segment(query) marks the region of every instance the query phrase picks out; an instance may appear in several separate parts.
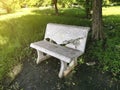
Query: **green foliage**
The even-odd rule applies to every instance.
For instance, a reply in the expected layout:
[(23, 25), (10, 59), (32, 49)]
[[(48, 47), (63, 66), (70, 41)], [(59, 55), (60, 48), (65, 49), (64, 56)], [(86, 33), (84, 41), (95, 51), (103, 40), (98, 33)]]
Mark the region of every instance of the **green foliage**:
[(53, 0), (45, 0), (42, 2), (42, 6), (46, 6), (51, 5), (52, 1)]
[(120, 3), (120, 1), (118, 0), (103, 0), (103, 5), (106, 6), (110, 6), (119, 5)]
[(75, 0), (58, 0), (58, 4), (59, 4), (63, 7), (71, 7), (71, 5), (75, 2), (77, 1)]
[[(117, 38), (107, 39), (106, 44), (107, 45), (103, 46), (104, 41), (96, 41), (96, 42), (94, 41), (91, 45), (93, 46), (90, 46), (88, 50), (90, 50), (87, 52), (89, 52), (87, 57), (91, 57), (89, 59), (94, 61), (99, 62), (99, 69), (101, 68), (103, 72), (107, 71), (112, 73), (112, 75), (117, 76), (120, 72), (120, 54), (119, 56), (120, 52), (120, 48), (119, 48), (120, 46), (119, 41), (120, 43), (118, 36)], [(104, 49), (101, 49), (102, 48)]]
[[(16, 63), (21, 62), (26, 58), (31, 56), (32, 51), (31, 48), (29, 48), (30, 43), (33, 42), (40, 40), (44, 39), (43, 38), (46, 26), (46, 24), (50, 22), (57, 23), (80, 25), (88, 26), (90, 22), (87, 20), (80, 18), (80, 16), (84, 16), (83, 13), (79, 13), (79, 11), (82, 12), (84, 11), (81, 9), (61, 9), (60, 12), (60, 16), (55, 16), (54, 14), (54, 10), (52, 9), (41, 10), (39, 9), (24, 9), (19, 12), (13, 13), (15, 14), (10, 14), (1, 16), (0, 23), (0, 60), (0, 80), (7, 76), (7, 74), (12, 68), (12, 67), (16, 65)], [(73, 13), (74, 11), (74, 15)], [(81, 22), (83, 23), (80, 23)]]
[[(1, 16), (0, 21), (0, 80), (7, 76), (7, 74), (16, 63), (21, 62), (26, 58), (31, 57), (31, 52), (33, 55), (33, 52), (31, 48), (29, 48), (30, 43), (33, 42), (43, 39), (46, 26), (46, 24), (50, 22), (55, 23), (60, 23), (73, 25), (90, 26), (90, 22), (89, 20), (84, 18), (85, 14), (85, 10), (80, 8), (74, 8), (70, 9), (60, 9), (60, 15), (58, 16), (55, 15), (53, 9), (46, 9), (42, 10), (38, 9), (24, 9), (19, 12), (13, 14)], [(105, 9), (110, 9), (108, 8), (104, 8), (103, 11), (104, 9), (103, 15), (104, 13), (104, 31), (106, 32), (106, 38), (108, 38), (104, 41), (92, 41), (90, 38), (90, 36), (88, 39), (85, 56), (87, 60), (92, 60), (98, 62), (99, 69), (101, 69), (103, 71), (107, 71), (113, 73), (111, 74), (117, 77), (120, 72), (120, 43), (119, 45), (120, 40), (119, 38), (120, 34), (119, 32), (120, 26), (119, 21), (120, 23), (120, 15), (117, 11), (117, 15), (112, 15), (112, 12), (108, 14), (105, 14), (105, 12), (109, 12)], [(120, 7), (114, 7), (113, 10), (110, 8), (111, 9), (109, 10), (116, 11), (116, 8), (118, 11)], [(83, 57), (82, 59), (80, 59), (79, 63), (84, 63)], [(112, 29), (111, 27), (112, 25)], [(1, 85), (0, 87), (1, 89)]]
[(17, 0), (0, 0), (0, 8), (5, 9), (7, 13), (10, 13), (14, 11), (15, 10), (20, 8), (19, 1)]
[(103, 72), (107, 72), (105, 71), (112, 73), (110, 74), (117, 78), (120, 78), (119, 76), (120, 72), (120, 38), (119, 40), (120, 32), (120, 22), (119, 24), (120, 20), (120, 13), (115, 12), (117, 13), (116, 14), (111, 12), (110, 14), (110, 12), (106, 14), (104, 13), (106, 12), (110, 9), (112, 11), (117, 10), (120, 7), (116, 7), (117, 8), (115, 9), (115, 7), (110, 7), (111, 8), (102, 9), (104, 10), (103, 12), (105, 16), (103, 17), (104, 23), (104, 28), (106, 39), (105, 39), (102, 41), (95, 41), (89, 40), (89, 47), (88, 45), (86, 56), (89, 60), (98, 62), (99, 70), (100, 68)]

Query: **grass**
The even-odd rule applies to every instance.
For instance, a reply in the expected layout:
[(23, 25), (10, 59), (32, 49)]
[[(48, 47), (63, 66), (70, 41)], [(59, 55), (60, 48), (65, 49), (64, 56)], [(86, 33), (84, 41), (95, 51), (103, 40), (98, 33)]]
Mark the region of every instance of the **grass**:
[[(88, 57), (93, 56), (92, 59), (99, 61), (100, 64), (99, 69), (101, 68), (103, 72), (107, 72), (106, 71), (110, 73), (113, 77), (118, 79), (119, 81), (120, 77), (120, 38), (119, 40), (120, 32), (120, 12), (117, 10), (120, 9), (120, 6), (116, 6), (116, 7), (103, 8), (103, 17), (104, 31), (106, 38), (105, 40), (101, 41), (99, 41), (91, 43), (92, 46), (89, 46), (89, 50), (90, 49), (88, 53), (89, 53)], [(99, 49), (102, 47), (104, 49)]]
[(120, 15), (120, 10), (119, 12), (120, 6), (116, 6), (114, 7), (104, 7), (102, 8), (103, 12), (104, 17), (105, 16), (116, 15)]
[[(53, 10), (52, 9), (48, 9), (42, 10), (35, 8), (31, 9), (24, 9), (12, 14), (4, 15), (0, 16), (0, 80), (4, 79), (7, 75), (8, 77), (8, 72), (11, 71), (14, 66), (16, 66), (17, 63), (22, 63), (25, 58), (30, 57), (32, 51), (31, 48), (29, 48), (30, 43), (33, 42), (43, 39), (46, 26), (46, 24), (50, 22), (54, 23), (58, 23), (74, 25), (91, 26), (91, 21), (87, 19), (84, 18), (85, 14), (84, 9), (76, 9), (78, 8), (72, 9), (61, 9), (60, 11), (60, 15), (58, 16), (55, 15)], [(120, 63), (119, 59), (120, 59), (119, 55), (119, 51), (120, 47), (119, 41), (120, 17), (120, 12), (118, 11), (120, 7), (120, 6), (118, 7), (103, 8), (103, 18), (105, 27), (104, 29), (106, 33), (106, 37), (108, 37), (109, 38), (107, 42), (108, 46), (109, 47), (106, 52), (107, 53), (102, 54), (102, 51), (98, 51), (100, 50), (101, 41), (97, 43), (98, 46), (97, 47), (95, 43), (88, 42), (86, 55), (87, 59), (96, 59), (96, 58), (101, 60), (101, 62), (101, 63), (105, 62), (106, 62), (106, 63), (104, 69), (109, 70), (109, 71), (112, 70), (112, 64), (108, 62), (111, 62), (111, 59), (109, 58), (113, 58), (113, 55), (116, 58), (115, 63)], [(118, 51), (117, 52), (115, 56), (114, 53), (116, 52), (111, 53), (110, 57), (107, 57), (109, 52), (112, 52), (112, 49), (109, 48), (112, 48), (114, 48), (114, 45)], [(114, 64), (116, 68), (118, 72), (119, 64)], [(115, 28), (111, 30), (110, 27), (110, 26), (112, 26)], [(101, 59), (105, 58), (103, 62)], [(108, 60), (107, 62), (105, 60), (105, 59), (109, 59)], [(106, 54), (106, 57), (104, 57), (105, 55)]]
[[(0, 53), (0, 80), (6, 77), (7, 73), (12, 69), (10, 68), (16, 65), (16, 63), (20, 62), (24, 58), (30, 55), (31, 50), (29, 47), (30, 43), (33, 42), (43, 39), (46, 26), (46, 24), (50, 22), (57, 23), (72, 24), (76, 25), (80, 25), (89, 26), (90, 21), (85, 19), (79, 18), (77, 17), (83, 16), (83, 13), (78, 13), (78, 9), (62, 9), (59, 16), (54, 15), (54, 11), (51, 9), (42, 10), (36, 9), (25, 9), (18, 12), (11, 14), (0, 16)], [(76, 12), (74, 17), (71, 16), (74, 16), (68, 13), (70, 13), (74, 12), (72, 11)], [(73, 18), (70, 18), (71, 17)], [(83, 23), (80, 23), (81, 22)]]

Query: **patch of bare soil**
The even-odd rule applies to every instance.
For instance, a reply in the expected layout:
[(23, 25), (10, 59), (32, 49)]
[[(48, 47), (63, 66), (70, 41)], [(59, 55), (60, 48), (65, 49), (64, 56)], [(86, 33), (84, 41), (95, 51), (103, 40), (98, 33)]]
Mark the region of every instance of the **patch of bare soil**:
[(92, 66), (88, 66), (83, 64), (84, 65), (78, 65), (73, 72), (73, 73), (68, 76), (68, 77), (60, 79), (58, 78), (58, 74), (60, 66), (60, 61), (55, 58), (51, 58), (48, 60), (44, 61), (38, 65), (32, 60), (26, 60), (23, 65), (23, 68), (21, 72), (14, 80), (10, 85), (8, 89), (6, 90), (120, 90), (120, 82), (116, 82), (112, 81), (111, 77), (107, 74), (102, 74), (95, 70), (93, 70)]

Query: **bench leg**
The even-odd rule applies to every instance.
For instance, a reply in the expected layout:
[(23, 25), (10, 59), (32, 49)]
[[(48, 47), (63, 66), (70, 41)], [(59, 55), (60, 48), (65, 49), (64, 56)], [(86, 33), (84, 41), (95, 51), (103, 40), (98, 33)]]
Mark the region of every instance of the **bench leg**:
[(59, 78), (62, 78), (64, 76), (64, 72), (67, 68), (67, 63), (61, 60), (59, 61), (61, 61), (61, 65), (59, 73)]
[(72, 60), (71, 64), (70, 62), (69, 65), (65, 71), (64, 72), (64, 76), (66, 76), (73, 70), (76, 65), (77, 67), (77, 58), (73, 59), (75, 60)]
[(51, 56), (46, 54), (45, 56), (45, 54), (38, 50), (37, 51), (37, 55), (38, 55), (36, 63), (38, 64), (43, 61), (51, 57)]

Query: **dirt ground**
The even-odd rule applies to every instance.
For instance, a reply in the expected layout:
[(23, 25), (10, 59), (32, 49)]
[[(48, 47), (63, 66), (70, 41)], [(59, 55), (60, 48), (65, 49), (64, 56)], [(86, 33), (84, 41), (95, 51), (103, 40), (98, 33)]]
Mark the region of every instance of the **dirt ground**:
[(112, 81), (111, 76), (107, 74), (103, 74), (93, 69), (93, 66), (88, 66), (84, 64), (82, 65), (78, 65), (73, 71), (70, 75), (65, 78), (60, 79), (58, 78), (58, 74), (60, 66), (60, 63), (58, 59), (52, 57), (48, 60), (44, 61), (38, 65), (36, 64), (34, 60), (26, 60), (23, 65), (23, 68), (21, 72), (15, 79), (11, 84), (9, 89), (7, 90), (120, 90), (120, 83), (118, 82)]

